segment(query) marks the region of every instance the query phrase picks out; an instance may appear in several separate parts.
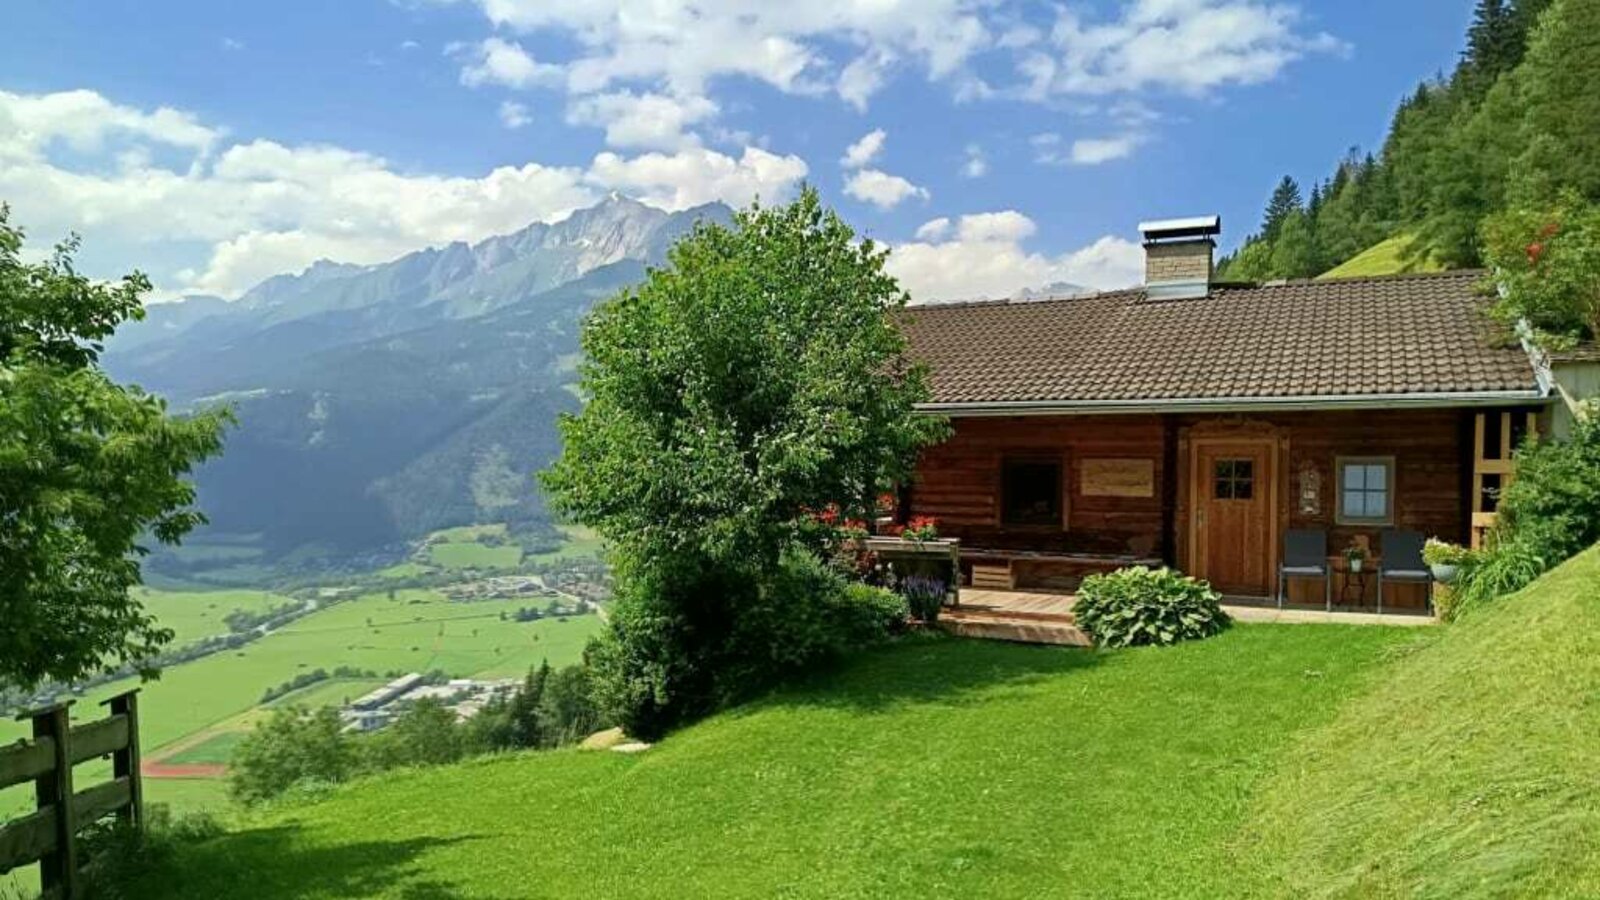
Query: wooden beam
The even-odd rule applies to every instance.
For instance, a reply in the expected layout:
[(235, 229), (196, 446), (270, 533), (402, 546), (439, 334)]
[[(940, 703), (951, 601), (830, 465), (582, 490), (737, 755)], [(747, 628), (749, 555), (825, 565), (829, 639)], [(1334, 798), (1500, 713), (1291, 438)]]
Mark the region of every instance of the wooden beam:
[(55, 750), (53, 741), (48, 738), (21, 742), (0, 749), (0, 789), (34, 780), (40, 775), (51, 771), (54, 765)]
[(128, 778), (118, 778), (79, 792), (74, 797), (74, 831), (80, 830), (90, 824), (129, 805), (132, 798), (131, 786)]
[(71, 756), (73, 764), (108, 755), (125, 748), (129, 744), (130, 731), (128, 718), (124, 715), (115, 715), (110, 717), (75, 727), (71, 730)]
[(39, 860), (55, 851), (56, 847), (57, 824), (55, 810), (43, 809), (14, 820), (0, 827), (0, 871), (18, 868)]

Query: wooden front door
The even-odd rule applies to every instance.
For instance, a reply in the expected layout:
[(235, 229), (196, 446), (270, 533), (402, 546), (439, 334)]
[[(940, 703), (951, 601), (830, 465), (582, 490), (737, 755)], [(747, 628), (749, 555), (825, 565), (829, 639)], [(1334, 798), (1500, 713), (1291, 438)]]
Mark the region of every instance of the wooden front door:
[(1210, 581), (1217, 590), (1229, 594), (1264, 596), (1271, 594), (1275, 559), (1272, 520), (1274, 472), (1273, 444), (1269, 441), (1203, 443), (1197, 448), (1193, 482), (1196, 550), (1194, 574)]

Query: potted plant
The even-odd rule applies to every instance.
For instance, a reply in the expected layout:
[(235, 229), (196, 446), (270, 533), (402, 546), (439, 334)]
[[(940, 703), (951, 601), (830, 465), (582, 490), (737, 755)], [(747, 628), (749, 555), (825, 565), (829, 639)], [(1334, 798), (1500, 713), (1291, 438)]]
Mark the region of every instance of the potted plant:
[(1362, 573), (1363, 565), (1368, 556), (1368, 550), (1363, 544), (1353, 541), (1344, 549), (1343, 554), (1346, 559), (1349, 572), (1354, 573)]
[(1423, 562), (1428, 565), (1435, 580), (1443, 584), (1452, 584), (1458, 576), (1461, 565), (1466, 558), (1469, 551), (1458, 545), (1430, 537), (1425, 543), (1423, 550)]

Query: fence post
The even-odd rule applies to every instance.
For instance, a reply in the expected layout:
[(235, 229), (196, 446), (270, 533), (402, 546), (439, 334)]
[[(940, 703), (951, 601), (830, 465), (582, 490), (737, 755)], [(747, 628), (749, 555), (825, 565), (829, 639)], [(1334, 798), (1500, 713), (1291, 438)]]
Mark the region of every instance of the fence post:
[(118, 818), (123, 822), (142, 829), (144, 825), (137, 694), (136, 688), (105, 701), (112, 714), (126, 716), (128, 724), (128, 739), (126, 747), (113, 753), (113, 775), (117, 778), (127, 778), (130, 790), (130, 802), (128, 806), (118, 811)]
[(36, 779), (36, 804), (39, 809), (53, 808), (55, 813), (56, 849), (40, 860), (41, 888), (43, 894), (58, 888), (62, 897), (73, 898), (78, 897), (77, 880), (78, 876), (75, 819), (73, 807), (73, 788), (69, 709), (73, 701), (68, 701), (33, 714), (33, 735), (36, 739), (48, 737), (54, 742), (54, 769)]

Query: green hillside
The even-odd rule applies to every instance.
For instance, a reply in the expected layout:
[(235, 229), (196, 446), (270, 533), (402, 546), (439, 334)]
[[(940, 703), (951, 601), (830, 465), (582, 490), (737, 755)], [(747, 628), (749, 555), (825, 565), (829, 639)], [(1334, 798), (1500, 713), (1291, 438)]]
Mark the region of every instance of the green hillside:
[(135, 888), (135, 897), (372, 897), (763, 896), (805, 897), (948, 896), (1071, 896), (1593, 896), (1600, 886), (1600, 705), (1600, 552), (1596, 549), (1462, 625), (1428, 630), (1341, 626), (1240, 626), (1216, 639), (1172, 649), (1096, 652), (949, 640), (913, 640), (864, 657), (841, 671), (685, 730), (640, 755), (563, 751), (389, 775), (341, 789), (323, 801), (271, 811), (234, 833), (180, 850), (172, 864)]
[(1409, 273), (1442, 271), (1446, 267), (1427, 254), (1409, 258), (1405, 252), (1414, 238), (1408, 234), (1399, 234), (1380, 242), (1320, 275), (1318, 279), (1333, 279)]
[(1449, 629), (1440, 643), (1399, 663), (1371, 691), (1347, 704), (1333, 722), (1304, 736), (1263, 789), (1246, 848), (1268, 861), (1292, 895), (1447, 897), (1483, 896), (1600, 897), (1600, 656), (1600, 548), (1594, 548), (1486, 612)]

